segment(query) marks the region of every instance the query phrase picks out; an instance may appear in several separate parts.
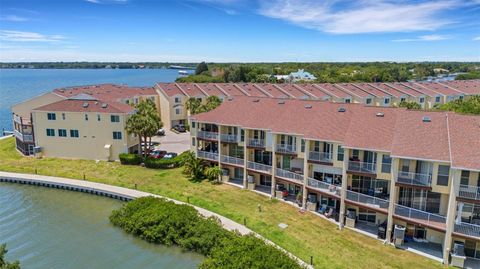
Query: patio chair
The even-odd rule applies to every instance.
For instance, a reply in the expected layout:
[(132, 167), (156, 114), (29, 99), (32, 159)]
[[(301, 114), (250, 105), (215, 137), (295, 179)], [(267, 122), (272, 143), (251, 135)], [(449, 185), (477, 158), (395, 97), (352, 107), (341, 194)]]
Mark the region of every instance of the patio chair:
[(334, 213), (334, 209), (333, 208), (329, 208), (327, 212), (325, 214), (326, 217), (328, 218), (332, 217)]
[(326, 204), (322, 204), (320, 210), (319, 208), (319, 213), (322, 214), (324, 214), (325, 213), (327, 209), (327, 205)]

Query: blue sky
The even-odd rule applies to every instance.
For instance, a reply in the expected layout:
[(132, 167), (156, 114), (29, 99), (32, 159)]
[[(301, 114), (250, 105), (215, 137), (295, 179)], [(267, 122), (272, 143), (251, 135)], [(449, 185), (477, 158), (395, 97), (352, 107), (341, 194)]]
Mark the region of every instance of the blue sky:
[(480, 61), (480, 0), (356, 0), (296, 0), (254, 0), (248, 1), (230, 0), (73, 0), (0, 0), (0, 61), (168, 61), (175, 62), (200, 61), (231, 62), (332, 61)]

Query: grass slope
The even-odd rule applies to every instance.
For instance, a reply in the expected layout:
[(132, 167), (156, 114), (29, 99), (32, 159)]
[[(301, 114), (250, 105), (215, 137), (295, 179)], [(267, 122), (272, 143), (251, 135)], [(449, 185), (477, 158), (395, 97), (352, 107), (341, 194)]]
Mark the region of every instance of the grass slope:
[[(35, 173), (35, 169), (39, 174), (79, 179), (83, 179), (84, 172), (87, 180), (130, 188), (137, 184), (139, 190), (153, 193), (184, 201), (188, 199), (191, 203), (230, 218), (240, 223), (246, 218), (248, 227), (276, 243), (306, 261), (310, 261), (310, 256), (314, 256), (314, 264), (316, 268), (361, 268), (365, 269), (384, 268), (444, 268), (439, 263), (405, 251), (397, 250), (393, 247), (384, 245), (380, 242), (347, 229), (341, 231), (333, 224), (310, 213), (302, 213), (293, 207), (286, 204), (246, 190), (242, 190), (228, 185), (213, 185), (207, 182), (193, 183), (187, 180), (183, 175), (181, 169), (163, 170), (156, 170), (144, 168), (137, 166), (126, 166), (111, 162), (98, 162), (86, 160), (69, 160), (53, 158), (38, 159), (27, 157), (22, 157), (15, 149), (14, 138), (0, 140), (0, 171)], [(278, 226), (279, 222), (288, 224), (288, 228), (281, 230)], [(263, 212), (258, 212), (257, 207), (260, 203)]]

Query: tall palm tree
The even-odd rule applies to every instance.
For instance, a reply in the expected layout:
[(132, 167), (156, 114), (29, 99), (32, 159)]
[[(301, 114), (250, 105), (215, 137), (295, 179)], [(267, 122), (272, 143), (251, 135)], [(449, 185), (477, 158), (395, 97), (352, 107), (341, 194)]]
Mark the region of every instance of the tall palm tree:
[(202, 106), (201, 102), (199, 99), (192, 97), (188, 99), (186, 103), (186, 108), (192, 115), (197, 114), (200, 112), (201, 112), (200, 109)]

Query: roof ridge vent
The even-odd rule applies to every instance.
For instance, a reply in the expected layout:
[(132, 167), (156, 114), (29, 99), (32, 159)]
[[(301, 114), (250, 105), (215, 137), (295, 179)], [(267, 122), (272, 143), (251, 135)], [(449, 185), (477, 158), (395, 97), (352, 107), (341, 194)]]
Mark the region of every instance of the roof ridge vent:
[(106, 103), (102, 103), (102, 108), (107, 108), (108, 104)]
[(89, 106), (88, 102), (84, 102), (82, 106), (83, 108), (87, 108)]
[(431, 118), (428, 116), (423, 116), (422, 121), (425, 122), (431, 122)]
[(312, 107), (312, 105), (305, 105), (304, 107), (307, 109), (311, 109)]
[(347, 110), (343, 107), (339, 107), (338, 110), (338, 112), (342, 112), (342, 113), (346, 111)]
[(375, 116), (380, 117), (384, 117), (384, 113), (383, 112), (379, 112), (375, 114), (377, 115)]
[(285, 101), (284, 100), (280, 100), (279, 99), (278, 104), (285, 104)]

